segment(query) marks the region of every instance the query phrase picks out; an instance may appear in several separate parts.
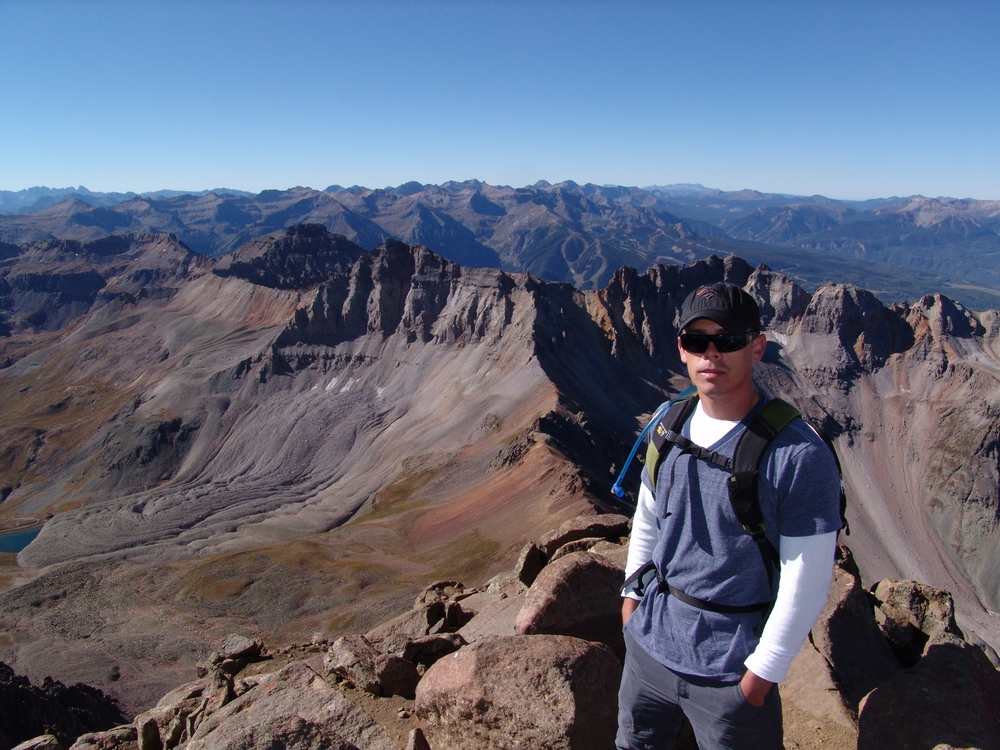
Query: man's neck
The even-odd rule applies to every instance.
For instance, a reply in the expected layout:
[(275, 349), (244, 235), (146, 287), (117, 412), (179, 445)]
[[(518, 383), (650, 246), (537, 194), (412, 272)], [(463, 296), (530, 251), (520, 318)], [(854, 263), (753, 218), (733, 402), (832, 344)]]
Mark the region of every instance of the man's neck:
[(699, 393), (699, 399), (706, 415), (714, 419), (733, 421), (740, 421), (749, 413), (761, 398), (760, 393), (753, 387), (744, 392), (728, 394), (724, 397), (714, 398)]

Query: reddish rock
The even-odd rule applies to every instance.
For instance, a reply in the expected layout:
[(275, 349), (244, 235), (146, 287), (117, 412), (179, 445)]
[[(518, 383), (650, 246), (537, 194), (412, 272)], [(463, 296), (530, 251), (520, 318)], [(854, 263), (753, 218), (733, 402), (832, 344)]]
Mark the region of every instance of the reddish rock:
[(858, 750), (881, 750), (889, 747), (904, 750), (914, 750), (944, 745), (960, 748), (1000, 748), (1000, 675), (981, 650), (953, 635), (944, 633), (932, 636), (922, 657), (915, 666), (901, 671), (891, 680), (868, 695), (862, 704), (859, 720)]
[(546, 566), (529, 590), (515, 624), (516, 632), (523, 634), (562, 634), (604, 643), (620, 656), (624, 657), (624, 642), (622, 637), (620, 588), (624, 577), (623, 569), (611, 563), (607, 558), (585, 552), (576, 552), (568, 555)]
[(268, 750), (279, 747), (289, 750), (316, 750), (320, 748), (364, 748), (368, 750), (398, 750), (397, 746), (374, 720), (320, 675), (303, 663), (294, 663), (254, 689), (249, 691), (205, 720), (187, 745), (185, 750)]
[(46, 734), (35, 738), (27, 740), (15, 746), (12, 750), (63, 750), (62, 746), (54, 735)]
[(464, 648), (432, 665), (417, 688), (415, 710), (424, 721), (430, 745), (435, 750), (479, 750), (520, 747), (536, 750), (604, 750), (613, 746), (620, 667), (618, 660), (606, 646), (564, 636), (535, 635), (488, 638)]
[(849, 712), (856, 715), (859, 702), (870, 691), (893, 677), (899, 668), (887, 641), (879, 629), (875, 619), (873, 598), (863, 587), (852, 557), (846, 547), (841, 545), (828, 600), (811, 633), (810, 642), (829, 667), (829, 677), (839, 689), (840, 698)]

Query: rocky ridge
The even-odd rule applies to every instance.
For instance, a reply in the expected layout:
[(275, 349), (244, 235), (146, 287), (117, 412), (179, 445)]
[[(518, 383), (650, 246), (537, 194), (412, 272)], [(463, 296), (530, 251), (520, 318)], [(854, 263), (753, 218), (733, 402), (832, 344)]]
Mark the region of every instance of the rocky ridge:
[(134, 713), (148, 708), (192, 668), (198, 654), (234, 628), (279, 644), (299, 642), (310, 634), (363, 633), (397, 611), (428, 579), (451, 577), (478, 585), (512, 563), (529, 540), (580, 513), (627, 512), (607, 490), (645, 416), (684, 382), (673, 333), (679, 302), (695, 285), (724, 278), (746, 286), (761, 302), (768, 324), (769, 349), (756, 377), (764, 390), (786, 396), (837, 439), (848, 485), (852, 548), (866, 580), (915, 579), (952, 592), (961, 631), (996, 646), (996, 507), (997, 313), (973, 313), (940, 294), (891, 308), (855, 286), (827, 285), (810, 294), (783, 276), (732, 257), (639, 271), (621, 268), (603, 290), (589, 291), (502, 271), (463, 268), (424, 249), (388, 240), (373, 252), (355, 248), (317, 228), (305, 228), (247, 247), (226, 265), (195, 256), (169, 236), (121, 244), (126, 250), (20, 248), (13, 261), (28, 272), (27, 254), (89, 270), (105, 281), (85, 313), (52, 332), (12, 301), (11, 335), (2, 340), (0, 387), (7, 419), (0, 430), (4, 518), (54, 516), (4, 579), (21, 583), (0, 595), (4, 632), (0, 657), (37, 682), (46, 676), (98, 685)]
[(915, 197), (842, 202), (818, 196), (793, 196), (745, 191), (680, 190), (543, 182), (518, 189), (473, 180), (432, 185), (413, 183), (383, 189), (331, 186), (322, 191), (301, 187), (250, 194), (223, 191), (188, 195), (53, 195), (52, 200), (0, 216), (0, 240), (23, 243), (46, 239), (89, 241), (108, 236), (147, 232), (172, 233), (197, 252), (221, 258), (252, 239), (278, 234), (297, 224), (319, 224), (367, 249), (393, 238), (412, 245), (420, 244), (461, 265), (519, 271), (585, 288), (603, 288), (617, 268), (627, 264), (641, 269), (657, 263), (687, 264), (710, 255), (735, 254), (782, 269), (813, 287), (834, 278), (882, 290), (886, 299), (911, 299), (942, 289), (978, 308), (995, 306), (1000, 281), (992, 258), (998, 245), (997, 202)]
[[(431, 584), (417, 596), (411, 609), (361, 634), (341, 636), (331, 643), (323, 638), (270, 652), (261, 641), (232, 635), (198, 667), (198, 679), (179, 686), (127, 724), (57, 742), (40, 738), (17, 749), (71, 747), (77, 750), (223, 749), (347, 747), (432, 750), (520, 747), (584, 750), (613, 744), (622, 652), (619, 587), (624, 569), (629, 518), (603, 514), (572, 519), (524, 548), (515, 566), (475, 589), (451, 580)], [(995, 666), (1000, 660), (990, 647), (968, 644), (954, 618), (953, 602), (948, 593), (913, 581), (883, 580), (865, 590), (850, 551), (842, 545), (829, 601), (782, 686), (786, 748), (858, 748), (900, 746), (904, 736), (923, 746), (994, 748), (1000, 740), (1000, 675)], [(687, 728), (678, 747), (696, 748)]]

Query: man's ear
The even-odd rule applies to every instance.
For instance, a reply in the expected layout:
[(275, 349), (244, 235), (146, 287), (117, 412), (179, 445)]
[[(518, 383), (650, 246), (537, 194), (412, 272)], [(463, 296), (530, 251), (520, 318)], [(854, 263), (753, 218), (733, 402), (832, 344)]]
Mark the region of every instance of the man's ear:
[(680, 357), (682, 364), (687, 364), (687, 353), (681, 345), (680, 335), (677, 338), (677, 344)]
[(752, 342), (753, 361), (758, 362), (762, 361), (767, 344), (767, 340), (764, 334), (760, 334)]

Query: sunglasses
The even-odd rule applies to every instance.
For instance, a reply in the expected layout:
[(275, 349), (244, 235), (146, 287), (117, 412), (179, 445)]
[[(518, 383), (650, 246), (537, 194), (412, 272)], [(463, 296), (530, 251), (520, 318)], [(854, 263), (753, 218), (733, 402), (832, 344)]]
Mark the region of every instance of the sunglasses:
[(717, 351), (721, 353), (730, 353), (743, 349), (759, 335), (756, 331), (738, 334), (726, 333), (715, 334), (685, 333), (680, 334), (680, 345), (685, 351), (697, 354), (701, 354), (707, 351), (709, 344), (714, 344)]

